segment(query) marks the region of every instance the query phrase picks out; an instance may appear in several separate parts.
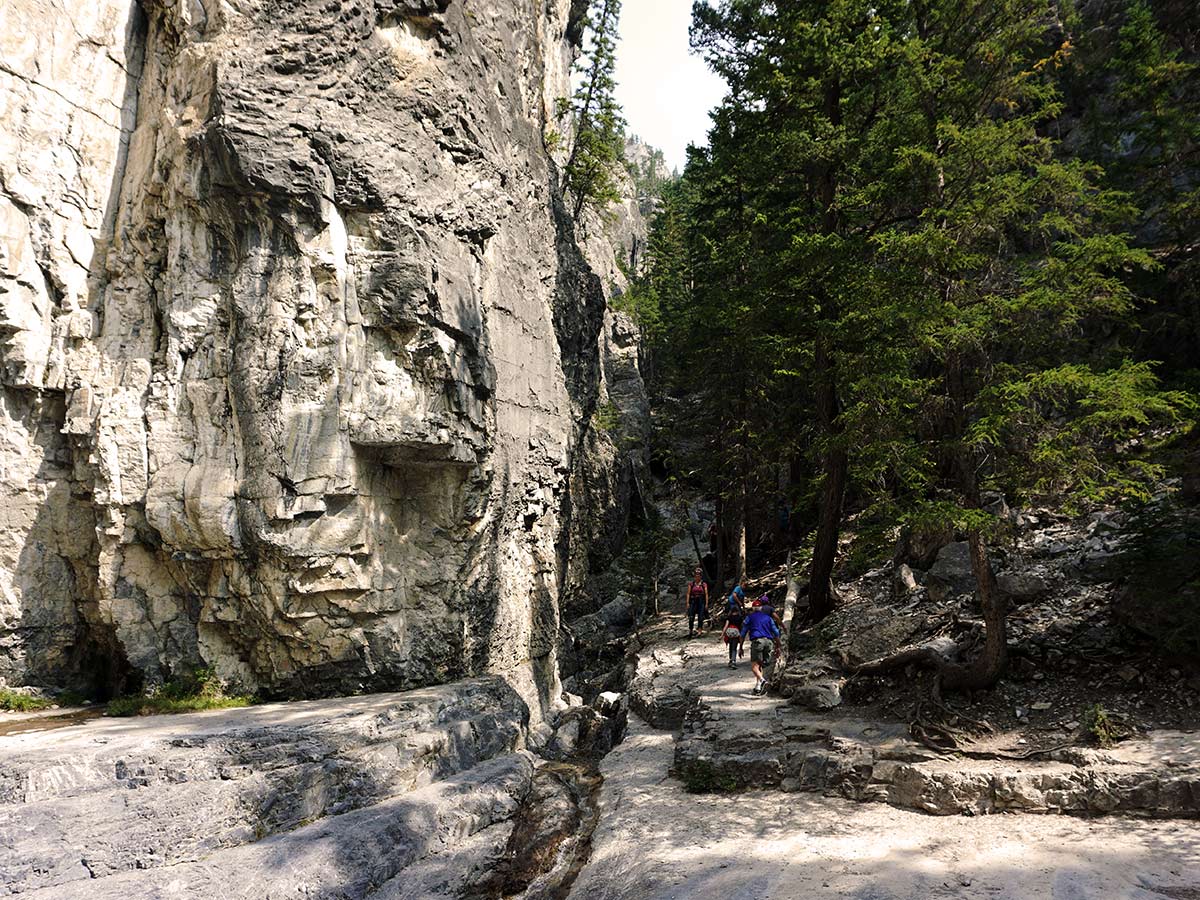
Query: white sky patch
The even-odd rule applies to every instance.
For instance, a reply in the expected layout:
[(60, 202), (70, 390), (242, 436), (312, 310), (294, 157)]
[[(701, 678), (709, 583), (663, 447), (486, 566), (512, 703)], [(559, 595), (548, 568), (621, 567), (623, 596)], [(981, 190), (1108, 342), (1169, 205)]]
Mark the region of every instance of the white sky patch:
[(724, 82), (707, 68), (700, 58), (690, 53), (688, 39), (692, 0), (625, 0), (621, 10), (616, 71), (616, 96), (627, 120), (627, 132), (662, 150), (669, 168), (682, 170), (686, 161), (686, 148), (689, 143), (705, 145), (710, 122), (708, 113), (726, 93)]

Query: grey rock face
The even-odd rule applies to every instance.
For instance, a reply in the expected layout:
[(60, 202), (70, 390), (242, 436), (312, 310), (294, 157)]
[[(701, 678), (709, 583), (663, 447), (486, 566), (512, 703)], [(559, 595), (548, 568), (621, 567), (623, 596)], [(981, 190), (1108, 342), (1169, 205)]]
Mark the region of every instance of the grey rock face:
[(121, 873), (182, 864), (376, 804), (508, 754), (522, 746), (530, 711), (501, 678), (492, 677), (408, 692), (193, 715), (95, 723), (84, 728), (8, 737), (0, 765), (0, 819), (6, 836), (0, 890), (17, 893), (98, 878), (118, 877)]
[(557, 195), (555, 167), (542, 139), (569, 69), (568, 0), (536, 5), (425, 0), (83, 3), (18, 0), (0, 11), (0, 216), (5, 250), (0, 265), (0, 463), (5, 469), (0, 545), (0, 678), (15, 683), (118, 687), (203, 663), (246, 688), (290, 696), (438, 683), (486, 671), (505, 673), (538, 715), (558, 695), (555, 654), (561, 604), (576, 594), (589, 569), (588, 544), (614, 553), (622, 537), (633, 477), (629, 454), (593, 424), (600, 403), (620, 406), (626, 434), (637, 436), (644, 403), (633, 326), (606, 308), (606, 285), (620, 282), (609, 242), (595, 230), (582, 247)]

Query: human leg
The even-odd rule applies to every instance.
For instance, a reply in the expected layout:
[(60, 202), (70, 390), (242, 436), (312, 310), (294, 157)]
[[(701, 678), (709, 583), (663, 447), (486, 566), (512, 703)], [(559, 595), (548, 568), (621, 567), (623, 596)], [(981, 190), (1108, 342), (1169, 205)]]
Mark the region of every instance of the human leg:
[(765, 680), (764, 669), (769, 665), (773, 644), (769, 639), (757, 638), (752, 643), (751, 647), (752, 669), (755, 675), (756, 681), (754, 693), (758, 694), (762, 692)]

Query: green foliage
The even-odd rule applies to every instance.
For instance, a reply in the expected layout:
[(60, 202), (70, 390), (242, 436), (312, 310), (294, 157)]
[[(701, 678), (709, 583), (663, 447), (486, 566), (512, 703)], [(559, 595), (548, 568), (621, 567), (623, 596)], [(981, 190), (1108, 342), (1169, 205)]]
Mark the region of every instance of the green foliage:
[(106, 715), (122, 717), (248, 706), (254, 701), (250, 696), (230, 693), (211, 668), (201, 667), (166, 682), (152, 691), (133, 696), (118, 697), (108, 703)]
[(617, 177), (623, 154), (623, 138), (624, 120), (615, 98), (615, 50), (621, 0), (591, 0), (585, 21), (585, 36), (591, 40), (576, 65), (582, 76), (573, 97), (559, 100), (558, 111), (560, 118), (571, 117), (574, 125), (574, 141), (563, 171), (563, 194), (573, 198), (574, 216), (578, 218), (585, 204), (599, 210), (620, 199)]
[(1113, 567), (1126, 580), (1126, 589), (1118, 604), (1118, 610), (1126, 624), (1152, 639), (1162, 652), (1181, 661), (1200, 659), (1200, 509), (1168, 496), (1138, 509), (1130, 527), (1133, 537)]
[[(996, 450), (996, 478), (1000, 483), (1013, 485), (1038, 498), (1069, 496), (1075, 502), (1108, 502), (1126, 499), (1146, 501), (1164, 469), (1145, 454), (1154, 445), (1141, 439), (1164, 425), (1181, 424), (1195, 405), (1184, 392), (1157, 390), (1157, 379), (1148, 363), (1126, 360), (1115, 367), (1101, 372), (1076, 363), (997, 379), (980, 394), (977, 419), (970, 427), (967, 438), (981, 454)], [(1018, 446), (1025, 452), (1013, 453), (1009, 448)]]
[(622, 419), (621, 413), (618, 407), (610, 401), (598, 406), (593, 415), (593, 420), (596, 428), (607, 433), (617, 432), (620, 428)]
[(1081, 721), (1084, 731), (1098, 744), (1102, 747), (1109, 747), (1128, 736), (1130, 731), (1121, 721), (1099, 704), (1094, 704), (1084, 710)]
[(887, 557), (894, 543), (890, 519), (885, 515), (878, 515), (879, 511), (871, 511), (872, 514), (862, 516), (855, 522), (853, 534), (843, 567), (843, 575), (848, 578), (856, 578), (876, 566), (881, 559)]
[(60, 707), (76, 707), (86, 705), (92, 701), (91, 697), (73, 690), (67, 690), (57, 695), (53, 701)]
[[(1130, 182), (1110, 179), (1104, 157), (1080, 158), (1058, 140), (1065, 88), (1076, 63), (1071, 39), (1046, 40), (1052, 5), (1013, 0), (913, 3), (716, 0), (695, 5), (692, 42), (730, 87), (703, 150), (693, 150), (681, 183), (668, 195), (656, 232), (665, 243), (647, 267), (645, 303), (656, 307), (666, 381), (711, 398), (695, 428), (720, 438), (706, 449), (706, 477), (727, 500), (741, 489), (773, 491), (779, 465), (805, 459), (811, 473), (838, 450), (848, 453), (852, 494), (879, 520), (945, 525), (997, 535), (994, 519), (978, 508), (980, 492), (997, 487), (1013, 499), (1070, 496), (1077, 503), (1144, 498), (1160, 474), (1149, 435), (1185, 425), (1194, 405), (1183, 391), (1162, 389), (1155, 366), (1125, 345), (1146, 305), (1136, 290), (1162, 263), (1128, 234), (1146, 201)], [(1129, 92), (1144, 77), (1160, 88), (1129, 100), (1131, 110), (1159, 103), (1157, 132), (1177, 147), (1190, 147), (1195, 119), (1170, 116), (1163, 98), (1193, 76), (1132, 3), (1122, 41)], [(872, 551), (861, 541), (850, 563), (861, 569)], [(833, 398), (831, 418), (822, 419), (822, 391)], [(798, 488), (820, 499), (820, 480)]]
[(55, 701), (42, 697), (19, 692), (8, 688), (0, 688), (0, 710), (5, 711), (25, 712), (45, 709), (55, 704)]
[(686, 185), (674, 182), (662, 185), (659, 208), (651, 223), (641, 272), (625, 271), (629, 289), (614, 302), (617, 307), (631, 315), (640, 327), (644, 345), (664, 363), (673, 364), (679, 354), (687, 352), (691, 337), (688, 317), (692, 311), (692, 260), (689, 229), (691, 225), (688, 189)]
[(1136, 340), (1148, 357), (1166, 361), (1164, 374), (1170, 383), (1181, 385), (1171, 370), (1188, 368), (1200, 353), (1200, 257), (1193, 251), (1200, 237), (1200, 64), (1195, 51), (1200, 33), (1200, 18), (1168, 0), (1119, 0), (1101, 5), (1081, 4), (1066, 24), (1076, 43), (1059, 76), (1070, 113), (1080, 124), (1072, 147), (1078, 155), (1103, 165), (1107, 184), (1129, 192), (1137, 208), (1126, 224), (1136, 244), (1152, 250), (1160, 266), (1137, 281), (1140, 290), (1156, 302), (1139, 314), (1142, 329)]

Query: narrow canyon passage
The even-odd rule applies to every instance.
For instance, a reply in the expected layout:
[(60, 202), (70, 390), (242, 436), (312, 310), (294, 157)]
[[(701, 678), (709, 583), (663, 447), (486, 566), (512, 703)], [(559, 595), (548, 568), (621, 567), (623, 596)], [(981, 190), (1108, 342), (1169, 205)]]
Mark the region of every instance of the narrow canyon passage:
[[(1188, 0), (625, 0), (453, 0), (0, 0), (0, 897), (22, 900), (970, 900), (1200, 900), (1200, 3)], [(787, 654), (756, 687), (749, 648), (735, 672), (716, 633), (686, 638), (686, 619), (721, 613)]]

